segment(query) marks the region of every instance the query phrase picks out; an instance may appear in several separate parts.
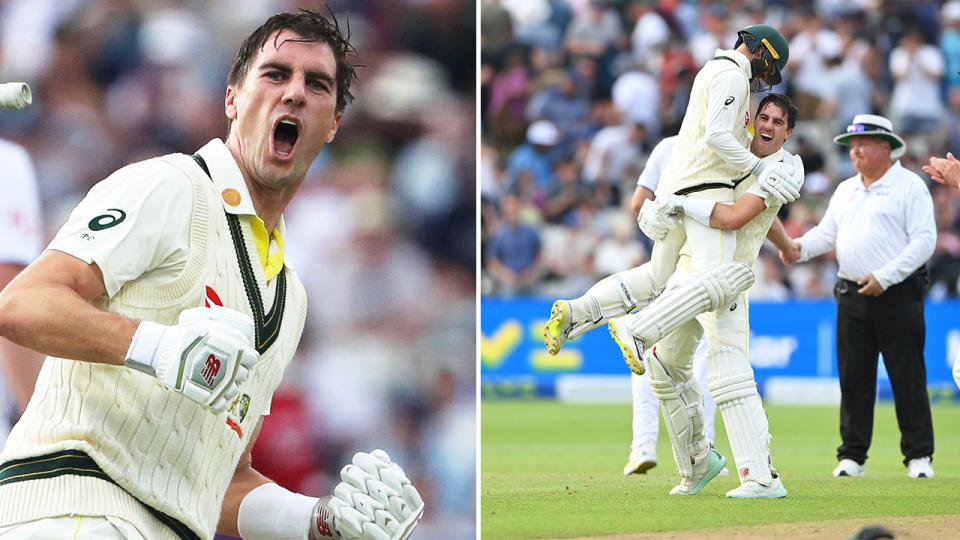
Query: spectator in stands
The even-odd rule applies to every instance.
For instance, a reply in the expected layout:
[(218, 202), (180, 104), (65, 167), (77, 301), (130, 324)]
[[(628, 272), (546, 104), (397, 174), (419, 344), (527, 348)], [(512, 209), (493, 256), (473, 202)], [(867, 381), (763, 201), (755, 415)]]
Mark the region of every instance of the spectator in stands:
[(536, 229), (520, 222), (521, 205), (519, 199), (512, 193), (503, 197), (501, 201), (502, 222), (488, 244), (485, 259), (489, 270), (497, 283), (500, 294), (507, 296), (531, 292), (538, 277), (541, 244), (539, 235)]
[(554, 161), (552, 149), (559, 142), (560, 134), (556, 126), (548, 120), (540, 120), (531, 124), (526, 131), (526, 143), (519, 146), (509, 156), (505, 173), (505, 183), (508, 189), (513, 189), (517, 184), (522, 173), (526, 172), (531, 175), (535, 184), (544, 190), (551, 188), (555, 183), (552, 166)]
[(940, 87), (944, 72), (944, 62), (941, 52), (937, 47), (925, 43), (923, 35), (918, 28), (912, 27), (905, 32), (890, 56), (890, 72), (895, 81), (889, 111), (904, 135), (927, 134), (936, 131), (944, 110)]

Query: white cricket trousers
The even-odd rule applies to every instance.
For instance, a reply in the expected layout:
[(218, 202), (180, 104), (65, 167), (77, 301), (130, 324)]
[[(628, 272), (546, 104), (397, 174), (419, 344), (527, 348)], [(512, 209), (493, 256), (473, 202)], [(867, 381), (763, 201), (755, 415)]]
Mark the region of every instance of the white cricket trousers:
[(64, 517), (47, 518), (0, 528), (0, 540), (146, 540), (135, 527), (124, 520), (113, 517), (93, 516), (62, 516)]

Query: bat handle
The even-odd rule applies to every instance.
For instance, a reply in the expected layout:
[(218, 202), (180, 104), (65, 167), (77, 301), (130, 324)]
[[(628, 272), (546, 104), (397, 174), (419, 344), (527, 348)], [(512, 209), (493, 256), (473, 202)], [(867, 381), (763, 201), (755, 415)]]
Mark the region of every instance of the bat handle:
[(12, 82), (10, 83), (0, 83), (0, 108), (13, 109), (21, 109), (32, 102), (32, 94), (29, 85), (23, 82)]

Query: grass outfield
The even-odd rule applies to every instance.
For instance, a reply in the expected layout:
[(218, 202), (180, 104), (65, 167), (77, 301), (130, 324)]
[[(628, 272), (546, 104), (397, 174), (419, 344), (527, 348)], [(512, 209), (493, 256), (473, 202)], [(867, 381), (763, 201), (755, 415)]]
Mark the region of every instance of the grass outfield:
[[(960, 515), (956, 497), (960, 490), (960, 406), (936, 405), (933, 409), (936, 448), (933, 479), (908, 479), (899, 449), (899, 433), (892, 404), (877, 405), (874, 434), (866, 478), (833, 478), (831, 473), (836, 464), (835, 449), (839, 443), (838, 408), (831, 407), (767, 406), (772, 434), (772, 456), (790, 495), (782, 500), (727, 500), (723, 494), (737, 485), (736, 475), (715, 478), (695, 497), (667, 496), (679, 478), (662, 421), (658, 449), (659, 465), (646, 475), (622, 476), (631, 437), (631, 406), (567, 404), (552, 401), (488, 401), (481, 404), (481, 538), (554, 538), (700, 529), (782, 523), (806, 523), (857, 518), (881, 518), (893, 516)], [(732, 454), (718, 413), (717, 446), (733, 470)]]

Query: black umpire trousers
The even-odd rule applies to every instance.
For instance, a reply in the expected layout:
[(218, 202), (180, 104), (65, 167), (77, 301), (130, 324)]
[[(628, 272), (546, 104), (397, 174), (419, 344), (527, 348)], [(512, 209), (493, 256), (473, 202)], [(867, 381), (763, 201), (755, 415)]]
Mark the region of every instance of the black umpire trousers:
[(872, 436), (876, 395), (878, 353), (882, 353), (894, 396), (896, 416), (901, 434), (901, 448), (905, 465), (909, 460), (933, 455), (934, 439), (923, 352), (925, 339), (924, 305), (923, 300), (927, 282), (926, 272), (924, 268), (900, 283), (890, 287), (878, 297), (858, 294), (859, 285), (849, 280), (839, 280), (835, 289), (838, 309), (837, 320), (837, 349), (839, 380), (841, 389), (840, 428), (842, 444), (838, 449), (838, 460), (851, 459), (861, 464), (865, 463)]

